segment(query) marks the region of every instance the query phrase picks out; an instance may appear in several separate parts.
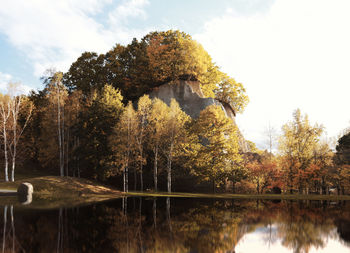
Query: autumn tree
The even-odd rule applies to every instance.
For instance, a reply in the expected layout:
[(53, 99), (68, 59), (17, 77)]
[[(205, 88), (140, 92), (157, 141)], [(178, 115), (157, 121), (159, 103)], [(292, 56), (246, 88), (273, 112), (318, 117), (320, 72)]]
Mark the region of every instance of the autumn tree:
[(112, 149), (115, 154), (116, 159), (115, 164), (116, 166), (121, 165), (122, 169), (123, 179), (123, 191), (128, 193), (128, 185), (129, 167), (130, 169), (132, 155), (135, 153), (136, 145), (136, 138), (135, 131), (137, 127), (137, 118), (136, 113), (131, 102), (129, 102), (125, 109), (122, 113), (120, 117), (119, 121), (113, 131), (113, 134), (110, 138), (110, 144)]
[(277, 181), (278, 173), (277, 165), (276, 161), (273, 160), (269, 154), (265, 154), (265, 155), (260, 156), (260, 159), (249, 162), (247, 166), (249, 175), (249, 179), (255, 186), (256, 190), (258, 194), (262, 194), (266, 189), (271, 188), (276, 181)]
[(223, 183), (225, 178), (229, 175), (237, 168), (239, 168), (239, 164), (241, 160), (241, 156), (239, 152), (237, 129), (231, 119), (227, 118), (221, 107), (216, 105), (212, 105), (201, 111), (201, 112), (193, 127), (193, 131), (199, 136), (199, 141), (200, 141), (198, 150), (192, 161), (196, 167), (192, 172), (203, 180), (211, 182), (213, 187), (214, 192), (218, 185)]
[(305, 189), (306, 183), (304, 176), (303, 176), (312, 161), (313, 155), (313, 151), (319, 140), (319, 138), (323, 131), (323, 127), (316, 124), (317, 125), (312, 126), (309, 121), (307, 115), (303, 116), (298, 108), (293, 114), (293, 119), (294, 120), (282, 126), (282, 135), (279, 141), (279, 151), (283, 158), (284, 162), (283, 164), (288, 187), (291, 192), (296, 183), (300, 193)]
[(31, 117), (33, 106), (31, 102), (24, 96), (19, 95), (11, 98), (10, 105), (11, 114), (12, 120), (12, 138), (10, 148), (12, 161), (11, 176), (11, 181), (14, 182), (14, 176), (16, 165), (16, 161), (19, 141)]
[(79, 147), (76, 151), (76, 155), (80, 158), (80, 166), (85, 170), (81, 170), (85, 177), (99, 178), (100, 180), (104, 180), (113, 174), (113, 169), (111, 165), (113, 153), (109, 144), (109, 138), (113, 133), (113, 129), (116, 125), (122, 112), (124, 107), (122, 101), (123, 98), (119, 90), (114, 89), (111, 85), (105, 85), (101, 91), (97, 92), (93, 92), (91, 96), (80, 112), (78, 120), (78, 128), (79, 130), (78, 137), (80, 141)]
[(149, 119), (152, 106), (152, 102), (148, 95), (144, 95), (138, 100), (136, 116), (137, 118), (135, 133), (136, 143), (137, 147), (136, 152), (136, 158), (139, 164), (140, 180), (140, 190), (143, 191), (143, 167), (146, 161), (144, 154), (144, 150), (146, 145), (147, 129), (147, 127)]
[(218, 100), (224, 103), (228, 104), (234, 109), (235, 113), (242, 113), (246, 106), (249, 101), (248, 97), (245, 93), (245, 89), (241, 83), (237, 83), (234, 79), (223, 73), (221, 73), (220, 76), (220, 80), (217, 84), (215, 90), (214, 88), (215, 98)]
[(84, 95), (88, 95), (94, 90), (98, 89), (102, 89), (105, 83), (107, 83), (107, 74), (104, 62), (105, 62), (105, 55), (98, 55), (93, 52), (84, 52), (71, 66), (68, 72), (65, 73), (63, 77), (63, 81), (69, 90), (80, 90)]
[(148, 143), (152, 150), (154, 155), (153, 160), (154, 164), (153, 168), (154, 190), (157, 191), (158, 189), (158, 170), (159, 152), (162, 145), (167, 132), (167, 124), (169, 113), (169, 107), (163, 102), (157, 98), (153, 100), (152, 107), (149, 118), (148, 132)]
[(331, 182), (331, 171), (333, 170), (334, 162), (334, 154), (330, 147), (330, 144), (325, 140), (320, 142), (314, 147), (313, 154), (314, 158), (312, 162), (312, 166), (314, 170), (314, 176), (308, 182), (311, 188), (311, 183), (314, 183), (315, 190), (318, 190), (322, 194), (326, 194), (327, 190), (330, 186)]
[(171, 193), (172, 171), (172, 164), (174, 157), (183, 151), (183, 145), (186, 145), (186, 138), (187, 133), (185, 127), (185, 125), (189, 122), (190, 118), (186, 113), (182, 111), (179, 105), (174, 98), (170, 103), (166, 125), (165, 139), (163, 147), (163, 152), (165, 154), (167, 161), (167, 191)]
[(10, 105), (11, 101), (10, 96), (6, 95), (0, 94), (0, 105), (1, 125), (1, 133), (3, 138), (4, 156), (5, 165), (4, 168), (4, 175), (5, 181), (8, 181), (8, 169), (9, 161), (8, 157), (9, 139), (8, 135), (9, 129), (8, 124), (11, 113), (11, 107)]
[(159, 32), (151, 32), (143, 37), (141, 40), (133, 39), (130, 44), (125, 46), (117, 44), (105, 54), (97, 55), (96, 53), (86, 52), (81, 55), (71, 66), (69, 70), (64, 76), (64, 82), (70, 91), (78, 89), (83, 91), (86, 96), (93, 89), (102, 89), (104, 83), (108, 83), (114, 87), (120, 89), (126, 101), (130, 100), (134, 101), (147, 92), (160, 85), (171, 81), (180, 80), (186, 80), (199, 81), (203, 92), (206, 97), (217, 97), (229, 103), (233, 107), (236, 112), (242, 112), (248, 100), (243, 86), (222, 72), (201, 45), (189, 35), (183, 32), (170, 30)]
[(43, 92), (43, 98), (44, 102), (39, 110), (42, 110), (42, 116), (40, 125), (39, 150), (39, 161), (45, 166), (59, 167), (59, 172), (60, 176), (64, 176), (65, 152), (65, 107), (68, 95), (68, 91), (62, 82), (63, 72), (55, 72), (49, 69), (48, 76), (43, 78), (44, 82), (46, 86)]

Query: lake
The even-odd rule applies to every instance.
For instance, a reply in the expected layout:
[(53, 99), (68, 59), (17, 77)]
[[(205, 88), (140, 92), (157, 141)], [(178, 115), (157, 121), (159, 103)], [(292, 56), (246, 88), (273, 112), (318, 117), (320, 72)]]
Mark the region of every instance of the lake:
[(25, 206), (14, 205), (1, 206), (0, 217), (0, 252), (161, 252), (189, 252), (193, 253), (206, 252), (306, 252), (350, 252), (350, 202), (314, 201), (230, 200), (185, 198), (152, 198), (131, 197), (86, 206), (72, 207), (64, 207), (56, 209), (33, 209), (31, 205)]

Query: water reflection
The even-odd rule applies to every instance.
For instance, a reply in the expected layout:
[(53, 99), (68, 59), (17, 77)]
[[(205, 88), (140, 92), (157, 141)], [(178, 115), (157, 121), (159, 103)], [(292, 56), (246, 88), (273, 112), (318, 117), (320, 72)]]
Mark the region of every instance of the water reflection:
[[(331, 203), (326, 201), (308, 201), (298, 202), (282, 201), (278, 202), (266, 201), (213, 200), (160, 198), (124, 198), (119, 200), (84, 207), (64, 208), (53, 210), (33, 210), (23, 207), (3, 206), (2, 241), (2, 252), (161, 252), (244, 252), (253, 250), (258, 246), (268, 250), (275, 251), (279, 248), (289, 252), (308, 252), (312, 249), (320, 250), (335, 244), (342, 248), (343, 252), (348, 252), (350, 244), (350, 202)], [(336, 252), (342, 252), (340, 248)]]

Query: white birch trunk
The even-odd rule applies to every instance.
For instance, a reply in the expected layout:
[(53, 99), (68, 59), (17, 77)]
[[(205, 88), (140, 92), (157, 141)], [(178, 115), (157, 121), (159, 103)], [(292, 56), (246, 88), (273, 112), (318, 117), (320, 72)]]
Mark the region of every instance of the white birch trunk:
[(62, 141), (61, 124), (61, 116), (60, 99), (60, 95), (59, 84), (57, 83), (57, 117), (58, 135), (59, 148), (60, 164), (60, 176), (63, 177), (64, 175), (63, 161), (62, 152)]
[(15, 181), (14, 176), (16, 164), (17, 148), (18, 143), (21, 136), (22, 136), (23, 132), (27, 125), (31, 116), (32, 110), (32, 105), (30, 108), (24, 124), (22, 128), (18, 130), (18, 116), (20, 111), (20, 107), (22, 102), (22, 98), (20, 97), (14, 97), (11, 102), (11, 106), (9, 106), (9, 111), (11, 112), (12, 116), (13, 123), (12, 130), (13, 134), (12, 147), (12, 152), (10, 152), (12, 156), (12, 162), (11, 177), (11, 181)]
[(157, 191), (157, 176), (158, 172), (157, 174), (158, 157), (158, 145), (157, 143), (154, 149), (154, 156), (155, 154), (154, 159), (154, 185), (155, 189), (153, 190)]
[(2, 101), (1, 105), (2, 127), (4, 146), (4, 158), (5, 166), (4, 170), (5, 177), (5, 181), (9, 181), (8, 174), (8, 152), (7, 147), (8, 149), (7, 131), (6, 127), (7, 125), (8, 119), (10, 115), (10, 105), (8, 102), (7, 107), (7, 111), (5, 110), (5, 106), (3, 102)]
[(7, 210), (8, 206), (6, 205), (4, 208), (4, 219), (3, 234), (3, 239), (2, 252), (4, 253), (5, 251), (5, 247), (6, 241), (5, 243), (6, 237), (6, 233), (7, 217)]

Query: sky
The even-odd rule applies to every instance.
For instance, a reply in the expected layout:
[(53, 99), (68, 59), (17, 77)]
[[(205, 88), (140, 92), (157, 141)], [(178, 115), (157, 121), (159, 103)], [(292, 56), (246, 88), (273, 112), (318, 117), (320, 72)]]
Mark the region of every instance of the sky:
[(350, 1), (346, 0), (201, 0), (179, 0), (173, 1), (153, 0), (3, 0), (0, 10), (0, 91), (5, 93), (7, 82), (20, 82), (23, 92), (27, 92), (31, 89), (37, 90), (43, 88), (40, 78), (49, 67), (62, 71), (67, 71), (72, 63), (85, 51), (104, 53), (118, 43), (126, 45), (134, 38), (141, 38), (151, 31), (171, 30), (180, 30), (189, 34), (207, 50), (216, 64), (226, 73), (245, 86), (250, 101), (246, 110), (237, 116), (236, 121), (245, 138), (256, 143), (259, 148), (264, 149), (268, 147), (265, 133), (269, 124), (279, 133), (282, 125), (292, 120), (293, 111), (299, 108), (303, 114), (308, 114), (310, 122), (324, 125), (326, 138), (337, 138), (346, 128), (350, 127), (350, 31)]

